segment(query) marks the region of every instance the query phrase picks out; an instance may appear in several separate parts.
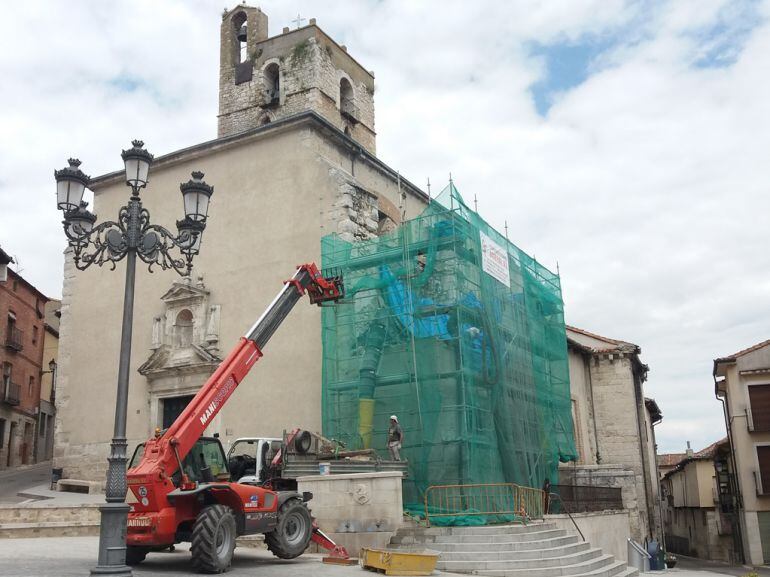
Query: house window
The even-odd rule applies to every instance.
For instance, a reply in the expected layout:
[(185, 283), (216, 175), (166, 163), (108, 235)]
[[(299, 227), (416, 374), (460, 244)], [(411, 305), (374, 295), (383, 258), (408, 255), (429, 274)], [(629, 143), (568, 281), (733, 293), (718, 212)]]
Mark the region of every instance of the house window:
[(34, 376), (30, 376), (29, 378), (28, 385), (28, 394), (29, 398), (34, 396), (34, 392), (35, 380)]
[(0, 447), (1, 449), (4, 445), (5, 435), (6, 424), (6, 420), (4, 419), (0, 419)]
[(46, 429), (46, 423), (47, 423), (45, 415), (41, 415), (40, 421), (39, 432), (39, 436), (41, 437), (45, 437)]
[(32, 330), (32, 343), (33, 345), (37, 344), (38, 334), (38, 327), (33, 325)]
[(754, 427), (750, 430), (757, 432), (766, 432), (770, 431), (770, 384), (763, 384), (761, 385), (752, 385), (748, 386), (751, 416), (750, 423)]
[(2, 389), (3, 397), (7, 399), (8, 391), (10, 386), (12, 375), (12, 363), (3, 363), (2, 384)]
[(758, 474), (760, 483), (758, 483), (758, 494), (770, 494), (770, 445), (756, 445), (757, 458), (759, 469)]

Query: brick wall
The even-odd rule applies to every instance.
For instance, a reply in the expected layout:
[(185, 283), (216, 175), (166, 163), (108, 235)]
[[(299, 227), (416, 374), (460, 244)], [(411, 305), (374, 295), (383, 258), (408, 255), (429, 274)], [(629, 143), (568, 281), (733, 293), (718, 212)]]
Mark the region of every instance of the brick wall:
[[(15, 272), (9, 269), (7, 282), (0, 284), (0, 376), (0, 413), (2, 436), (0, 451), (0, 469), (33, 462), (35, 452), (34, 447), (36, 436), (36, 411), (39, 404), (44, 338), (44, 308), (48, 299)], [(19, 387), (5, 386), (5, 374), (10, 374), (10, 383)], [(15, 317), (14, 323), (8, 320)]]

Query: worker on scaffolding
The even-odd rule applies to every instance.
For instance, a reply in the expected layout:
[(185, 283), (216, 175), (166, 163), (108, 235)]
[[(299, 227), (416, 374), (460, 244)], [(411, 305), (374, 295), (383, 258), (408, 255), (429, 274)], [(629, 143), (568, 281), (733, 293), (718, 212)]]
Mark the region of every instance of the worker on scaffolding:
[(403, 438), (403, 432), (400, 426), (396, 415), (390, 415), (390, 425), (388, 431), (388, 449), (390, 454), (391, 460), (400, 461), (400, 450), (402, 446)]

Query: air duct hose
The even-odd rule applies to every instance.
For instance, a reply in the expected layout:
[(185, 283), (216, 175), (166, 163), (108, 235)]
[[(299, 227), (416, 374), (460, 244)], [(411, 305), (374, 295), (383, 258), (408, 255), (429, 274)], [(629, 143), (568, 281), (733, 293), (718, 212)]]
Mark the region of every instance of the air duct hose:
[(374, 396), (376, 381), (376, 373), (381, 357), (386, 335), (385, 323), (383, 317), (384, 313), (381, 311), (370, 326), (366, 336), (364, 353), (359, 373), (359, 433), (362, 443), (362, 448), (370, 448), (373, 428), (374, 408), (375, 403)]

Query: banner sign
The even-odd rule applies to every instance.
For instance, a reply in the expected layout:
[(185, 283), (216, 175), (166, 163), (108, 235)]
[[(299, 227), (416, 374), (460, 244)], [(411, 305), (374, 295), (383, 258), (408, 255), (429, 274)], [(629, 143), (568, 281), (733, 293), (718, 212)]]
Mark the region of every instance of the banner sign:
[(480, 235), (482, 254), (482, 270), (506, 286), (510, 288), (510, 274), (507, 250), (492, 240), (481, 231)]

